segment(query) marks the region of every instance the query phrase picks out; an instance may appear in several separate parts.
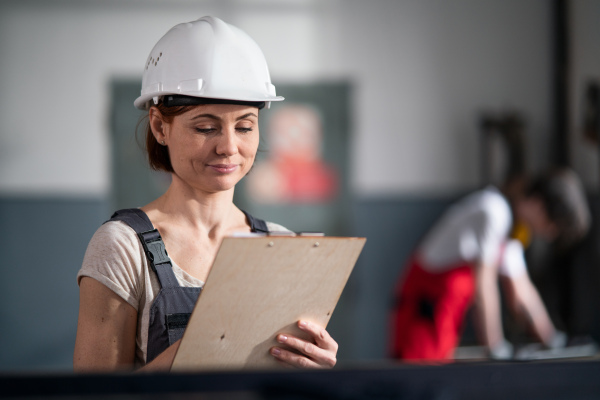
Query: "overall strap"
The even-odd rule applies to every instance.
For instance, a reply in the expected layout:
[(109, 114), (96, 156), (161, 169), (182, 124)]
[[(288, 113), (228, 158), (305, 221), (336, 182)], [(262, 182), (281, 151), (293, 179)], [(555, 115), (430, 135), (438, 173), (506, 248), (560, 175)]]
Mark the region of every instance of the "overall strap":
[(161, 288), (169, 288), (180, 287), (172, 268), (172, 263), (167, 253), (166, 249), (159, 232), (154, 227), (145, 212), (136, 208), (126, 209), (116, 211), (111, 217), (110, 221), (122, 221), (128, 224), (137, 234), (141, 242), (149, 264), (158, 277)]
[(260, 219), (254, 217), (248, 213), (246, 211), (242, 210), (251, 226), (251, 231), (253, 232), (264, 233), (269, 233), (269, 231), (266, 223), (264, 220)]

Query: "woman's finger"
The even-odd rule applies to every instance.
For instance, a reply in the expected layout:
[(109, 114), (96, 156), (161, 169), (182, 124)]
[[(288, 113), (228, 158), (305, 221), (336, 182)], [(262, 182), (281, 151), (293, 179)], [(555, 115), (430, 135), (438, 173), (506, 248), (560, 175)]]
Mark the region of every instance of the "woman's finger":
[(271, 354), (276, 358), (278, 362), (282, 363), (285, 365), (291, 366), (299, 368), (325, 368), (325, 365), (321, 365), (315, 361), (311, 359), (305, 355), (294, 352), (284, 348), (278, 347), (273, 347), (271, 350)]
[(272, 348), (272, 354), (276, 357), (299, 367), (325, 367), (332, 368), (336, 363), (337, 343), (333, 340), (325, 330), (313, 324), (313, 326), (307, 327), (307, 331), (313, 339), (313, 341), (309, 341), (289, 335), (283, 334), (278, 335), (276, 339), (280, 343), (285, 344), (285, 348)]
[(323, 349), (332, 351), (336, 354), (338, 349), (338, 345), (336, 341), (330, 336), (326, 329), (317, 324), (307, 321), (302, 320), (298, 322), (298, 327), (302, 330), (310, 334), (313, 338), (318, 346)]

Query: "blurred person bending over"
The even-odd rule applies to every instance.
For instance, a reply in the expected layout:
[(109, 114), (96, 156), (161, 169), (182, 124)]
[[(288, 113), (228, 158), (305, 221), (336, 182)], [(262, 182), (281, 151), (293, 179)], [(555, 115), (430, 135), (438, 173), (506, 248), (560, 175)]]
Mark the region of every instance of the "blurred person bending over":
[(590, 223), (590, 215), (582, 186), (577, 176), (567, 168), (552, 171), (503, 192), (493, 186), (474, 192), (459, 200), (446, 211), (425, 236), (413, 253), (395, 289), (396, 302), (392, 311), (391, 326), (391, 357), (405, 360), (450, 360), (459, 341), (466, 312), (474, 304), (475, 326), (479, 339), (491, 358), (504, 359), (512, 357), (513, 347), (504, 337), (501, 316), (501, 300), (498, 281), (504, 291), (510, 310), (523, 318), (531, 332), (548, 348), (565, 346), (566, 335), (555, 328), (542, 301), (527, 272), (523, 242), (516, 238), (524, 231), (566, 249), (580, 240), (587, 233)]

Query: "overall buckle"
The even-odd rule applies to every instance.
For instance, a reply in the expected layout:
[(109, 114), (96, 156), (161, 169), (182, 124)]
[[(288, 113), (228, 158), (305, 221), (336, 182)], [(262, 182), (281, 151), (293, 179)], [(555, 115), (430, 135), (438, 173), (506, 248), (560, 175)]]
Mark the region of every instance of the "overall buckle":
[(144, 250), (152, 269), (156, 272), (156, 265), (164, 263), (171, 261), (168, 255), (163, 241), (157, 229), (152, 230), (144, 232), (138, 234), (141, 240)]

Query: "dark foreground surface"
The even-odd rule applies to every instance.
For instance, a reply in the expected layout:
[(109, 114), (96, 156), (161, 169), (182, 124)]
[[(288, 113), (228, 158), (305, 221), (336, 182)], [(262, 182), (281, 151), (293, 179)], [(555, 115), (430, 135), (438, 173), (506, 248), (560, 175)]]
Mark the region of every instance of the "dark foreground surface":
[(596, 359), (581, 360), (510, 362), (460, 362), (444, 365), (417, 365), (388, 363), (355, 367), (346, 366), (324, 371), (304, 371), (296, 370), (274, 371), (245, 371), (201, 373), (121, 374), (1, 374), (0, 379), (0, 398), (37, 399), (221, 399), (396, 399), (441, 400), (464, 399), (600, 399), (600, 361)]

